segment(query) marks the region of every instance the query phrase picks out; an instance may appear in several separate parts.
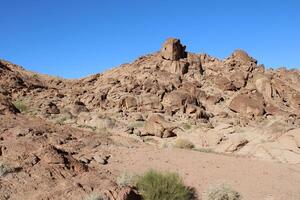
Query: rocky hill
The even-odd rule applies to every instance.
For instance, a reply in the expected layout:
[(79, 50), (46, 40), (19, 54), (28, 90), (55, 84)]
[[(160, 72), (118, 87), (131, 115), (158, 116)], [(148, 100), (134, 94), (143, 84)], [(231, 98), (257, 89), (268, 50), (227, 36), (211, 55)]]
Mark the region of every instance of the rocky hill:
[(276, 69), (267, 69), (244, 51), (238, 49), (223, 61), (205, 54), (195, 54), (186, 51), (180, 40), (171, 38), (166, 41), (159, 52), (140, 57), (131, 64), (125, 64), (104, 73), (76, 80), (67, 80), (29, 72), (20, 67), (5, 61), (1, 61), (1, 77), (0, 81), (1, 89), (1, 112), (20, 112), (12, 104), (22, 104), (25, 109), (24, 114), (33, 115), (67, 124), (101, 130), (106, 129), (110, 131), (133, 133), (143, 138), (150, 136), (156, 136), (157, 142), (173, 140), (162, 140), (157, 138), (176, 137), (191, 139), (198, 148), (209, 148), (219, 152), (239, 154), (284, 162), (298, 163), (300, 159), (299, 149), (300, 103), (300, 74), (299, 70)]
[[(37, 157), (19, 158), (23, 161), (30, 161), (24, 166), (34, 166), (40, 159), (46, 163), (56, 162), (68, 173), (58, 175), (59, 169), (53, 167), (49, 177), (57, 176), (71, 177), (74, 170), (85, 170), (85, 164), (97, 159), (105, 162), (106, 157), (97, 158), (97, 152), (90, 147), (98, 144), (90, 144), (82, 151), (75, 147), (85, 148), (85, 136), (77, 130), (108, 134), (114, 137), (123, 137), (160, 147), (170, 147), (179, 140), (190, 141), (197, 150), (251, 157), (260, 159), (286, 163), (300, 163), (300, 70), (275, 69), (267, 69), (242, 50), (236, 50), (228, 58), (221, 60), (205, 54), (197, 54), (188, 52), (178, 39), (169, 38), (163, 45), (159, 52), (140, 57), (132, 63), (122, 65), (106, 72), (75, 80), (68, 80), (27, 71), (21, 67), (6, 61), (0, 60), (0, 113), (1, 127), (0, 156), (13, 157), (17, 154), (9, 146), (19, 147), (21, 152), (30, 152)], [(25, 126), (31, 123), (48, 127), (55, 126), (39, 132), (34, 128)], [(57, 129), (73, 131), (75, 135), (55, 135)], [(101, 154), (105, 151), (105, 145), (114, 143), (108, 140), (97, 145), (104, 145)], [(31, 145), (25, 140), (20, 142), (19, 138), (30, 138)], [(56, 145), (65, 145), (64, 150), (58, 149)], [(20, 131), (12, 129), (19, 126), (23, 127)], [(24, 125), (15, 125), (19, 121)], [(16, 138), (11, 137), (12, 131)], [(53, 138), (48, 142), (47, 137)]]

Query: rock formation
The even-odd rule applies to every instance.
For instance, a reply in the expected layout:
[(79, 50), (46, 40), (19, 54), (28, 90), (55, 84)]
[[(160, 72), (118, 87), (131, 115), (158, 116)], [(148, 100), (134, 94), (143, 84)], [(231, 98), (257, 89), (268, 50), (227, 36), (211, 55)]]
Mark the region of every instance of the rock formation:
[[(107, 72), (76, 80), (68, 80), (30, 72), (21, 67), (6, 61), (0, 60), (0, 159), (14, 166), (1, 175), (8, 175), (15, 184), (13, 191), (10, 182), (3, 182), (0, 187), (0, 199), (10, 197), (16, 199), (14, 194), (23, 194), (25, 199), (45, 199), (50, 196), (54, 199), (68, 199), (75, 196), (81, 199), (88, 193), (93, 192), (95, 188), (104, 189), (103, 195), (112, 198), (129, 199), (138, 197), (132, 188), (117, 188), (109, 172), (102, 167), (110, 163), (110, 151), (115, 149), (116, 145), (134, 147), (138, 141), (154, 145), (167, 146), (172, 145), (176, 139), (184, 138), (192, 141), (196, 149), (239, 155), (278, 162), (300, 164), (300, 71), (282, 68), (274, 70), (266, 68), (245, 52), (238, 49), (223, 61), (206, 54), (196, 54), (187, 52), (179, 39), (170, 38), (164, 43), (160, 52), (140, 57), (132, 63), (122, 65)], [(120, 137), (129, 139), (122, 143), (114, 141)], [(29, 188), (34, 188), (33, 194), (26, 192)]]

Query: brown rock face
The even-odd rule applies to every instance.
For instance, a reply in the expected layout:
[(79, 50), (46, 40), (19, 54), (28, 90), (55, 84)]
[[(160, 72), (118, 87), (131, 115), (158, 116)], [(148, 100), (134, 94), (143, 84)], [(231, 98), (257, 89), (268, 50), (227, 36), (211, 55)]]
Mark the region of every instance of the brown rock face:
[(161, 50), (161, 54), (164, 59), (176, 61), (182, 58), (186, 58), (187, 56), (187, 52), (186, 54), (185, 49), (186, 47), (181, 44), (179, 39), (171, 38), (169, 38), (163, 45), (162, 49)]
[(265, 113), (264, 106), (264, 101), (262, 96), (258, 93), (253, 93), (255, 94), (240, 94), (234, 98), (231, 102), (229, 106), (230, 109), (242, 115), (253, 116), (261, 116)]
[(162, 69), (163, 69), (171, 73), (180, 74), (186, 74), (188, 71), (189, 64), (188, 62), (176, 61), (165, 60), (163, 63)]

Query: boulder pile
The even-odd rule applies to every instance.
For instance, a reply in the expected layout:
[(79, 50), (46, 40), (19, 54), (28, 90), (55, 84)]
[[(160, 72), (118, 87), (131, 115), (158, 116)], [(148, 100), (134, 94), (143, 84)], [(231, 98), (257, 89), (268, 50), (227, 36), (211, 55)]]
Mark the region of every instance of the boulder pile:
[[(300, 70), (276, 69), (266, 68), (243, 50), (236, 50), (228, 58), (221, 60), (205, 54), (189, 53), (179, 39), (171, 38), (164, 42), (159, 52), (140, 57), (132, 63), (122, 65), (107, 72), (76, 80), (68, 80), (42, 75), (38, 75), (28, 72), (21, 67), (5, 61), (0, 61), (0, 87), (5, 91), (5, 95), (0, 96), (0, 113), (8, 112), (17, 113), (11, 102), (21, 100), (29, 108), (26, 113), (76, 126), (87, 127), (93, 130), (116, 132), (127, 130), (141, 137), (155, 136), (159, 138), (189, 136), (194, 135), (195, 146), (215, 148), (219, 150), (234, 153), (238, 153), (257, 156), (257, 144), (264, 145), (268, 152), (269, 148), (282, 149), (280, 140), (290, 144), (297, 140), (295, 136), (284, 137), (292, 130), (298, 130), (300, 126)], [(293, 148), (296, 157), (300, 159), (299, 149)], [(249, 132), (253, 132), (246, 137), (240, 136), (241, 132)], [(108, 119), (112, 122), (109, 126), (105, 125)], [(277, 141), (270, 146), (264, 143)], [(230, 128), (218, 129), (223, 125)], [(211, 142), (210, 138), (216, 138)], [(229, 148), (225, 145), (233, 145)]]

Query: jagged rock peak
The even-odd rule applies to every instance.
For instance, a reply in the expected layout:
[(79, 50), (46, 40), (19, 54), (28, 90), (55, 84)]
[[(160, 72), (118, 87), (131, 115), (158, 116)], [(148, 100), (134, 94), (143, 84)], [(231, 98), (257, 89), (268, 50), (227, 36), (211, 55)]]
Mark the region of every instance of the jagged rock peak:
[(187, 56), (187, 54), (185, 50), (186, 48), (186, 46), (182, 45), (179, 39), (173, 38), (168, 38), (164, 43), (161, 50), (161, 55), (164, 59), (171, 60), (178, 60), (182, 58), (186, 58)]

